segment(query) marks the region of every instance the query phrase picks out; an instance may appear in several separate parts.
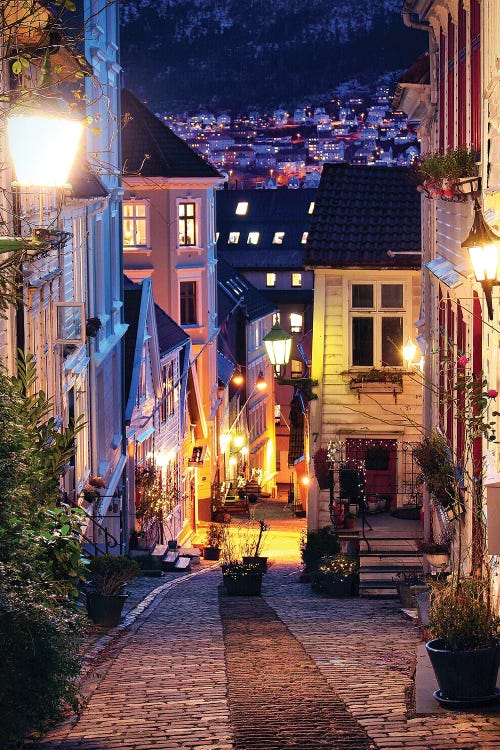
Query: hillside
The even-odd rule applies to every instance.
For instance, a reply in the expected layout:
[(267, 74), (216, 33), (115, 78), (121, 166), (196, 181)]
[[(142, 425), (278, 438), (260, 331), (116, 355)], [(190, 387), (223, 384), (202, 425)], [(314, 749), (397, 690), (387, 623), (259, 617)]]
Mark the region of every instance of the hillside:
[(427, 44), (426, 34), (405, 28), (400, 15), (402, 0), (373, 0), (363, 6), (353, 0), (275, 0), (271, 3), (267, 0), (121, 0), (122, 62), (125, 72), (125, 85), (150, 102), (154, 109), (176, 110), (194, 107), (243, 108), (319, 102), (332, 93), (336, 85), (355, 77), (362, 83), (373, 84), (380, 75), (403, 70), (410, 65)]

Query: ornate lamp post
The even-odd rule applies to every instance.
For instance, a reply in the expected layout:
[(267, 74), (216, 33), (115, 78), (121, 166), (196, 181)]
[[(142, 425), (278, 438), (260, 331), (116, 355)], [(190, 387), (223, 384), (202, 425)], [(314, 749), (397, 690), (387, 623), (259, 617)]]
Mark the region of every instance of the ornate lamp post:
[(500, 239), (490, 228), (484, 219), (477, 198), (474, 198), (474, 220), (468, 236), (462, 243), (462, 247), (468, 250), (476, 280), (482, 285), (487, 305), (489, 320), (493, 320), (492, 288), (500, 284), (498, 256), (498, 243)]

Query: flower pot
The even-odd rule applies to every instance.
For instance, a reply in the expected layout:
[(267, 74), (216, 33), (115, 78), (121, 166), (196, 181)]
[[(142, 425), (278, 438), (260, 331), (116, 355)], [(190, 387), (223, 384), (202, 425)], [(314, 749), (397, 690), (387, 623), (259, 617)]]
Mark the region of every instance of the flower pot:
[(262, 572), (256, 572), (254, 573), (248, 573), (240, 575), (224, 574), (223, 579), (224, 585), (229, 596), (261, 596)]
[(116, 627), (120, 622), (122, 609), (129, 594), (106, 595), (95, 592), (87, 592), (86, 596), (87, 602), (87, 611), (90, 618), (95, 624), (104, 627)]
[(442, 569), (448, 564), (449, 560), (449, 553), (424, 553), (425, 558), (431, 567), (436, 568)]
[(268, 558), (264, 556), (243, 556), (242, 559), (243, 563), (248, 564), (255, 564), (264, 574), (267, 570), (267, 564)]
[(323, 589), (325, 593), (334, 598), (344, 598), (354, 596), (356, 593), (356, 586), (358, 575), (353, 573), (342, 580), (332, 576), (325, 576), (323, 583)]
[(496, 686), (498, 670), (500, 662), (500, 640), (496, 639), (490, 647), (473, 650), (450, 651), (444, 648), (443, 643), (440, 639), (434, 639), (425, 644), (440, 690), (434, 694), (438, 700), (449, 701), (456, 704), (478, 703), (481, 699), (490, 700), (496, 697)]
[(220, 556), (220, 548), (216, 547), (205, 546), (204, 551), (204, 559), (207, 560), (215, 561), (219, 560)]

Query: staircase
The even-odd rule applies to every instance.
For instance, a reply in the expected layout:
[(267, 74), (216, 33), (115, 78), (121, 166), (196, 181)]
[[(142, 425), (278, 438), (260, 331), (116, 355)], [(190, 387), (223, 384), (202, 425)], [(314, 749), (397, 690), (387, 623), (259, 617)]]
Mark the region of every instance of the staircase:
[(397, 596), (396, 583), (394, 579), (398, 573), (412, 570), (423, 574), (421, 554), (417, 551), (415, 537), (400, 537), (374, 536), (370, 534), (368, 542), (363, 538), (360, 539), (360, 579), (359, 592), (360, 596), (392, 598)]

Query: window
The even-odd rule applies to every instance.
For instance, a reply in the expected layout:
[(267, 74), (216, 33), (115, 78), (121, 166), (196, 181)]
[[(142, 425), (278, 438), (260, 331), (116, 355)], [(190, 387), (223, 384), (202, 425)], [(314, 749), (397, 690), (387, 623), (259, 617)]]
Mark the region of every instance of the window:
[(271, 272), (266, 274), (266, 286), (270, 287), (274, 287), (276, 284), (276, 274)]
[(303, 319), (302, 315), (295, 313), (290, 313), (290, 329), (291, 333), (298, 333), (302, 332)]
[(196, 204), (193, 202), (182, 202), (178, 204), (178, 228), (179, 246), (196, 246)]
[(274, 405), (274, 415), (275, 425), (279, 425), (281, 421), (281, 406), (279, 403)]
[(403, 365), (402, 352), (403, 332), (404, 289), (403, 284), (352, 284), (350, 312), (351, 324), (351, 346), (352, 366), (367, 367), (399, 367)]
[(123, 201), (123, 241), (124, 247), (147, 247), (149, 243), (148, 241), (149, 217), (149, 206), (146, 201)]
[(306, 232), (303, 232), (301, 240), (301, 244), (306, 244), (308, 237), (308, 231), (304, 231)]
[(260, 233), (255, 231), (251, 232), (249, 232), (247, 242), (248, 244), (257, 245), (259, 241)]
[(237, 244), (239, 241), (240, 236), (240, 232), (239, 232), (234, 231), (229, 233), (228, 243), (231, 244)]
[(315, 206), (315, 202), (313, 201), (312, 200), (309, 206), (308, 213), (309, 214), (313, 214)]
[(285, 233), (284, 231), (278, 231), (280, 232), (275, 232), (273, 238), (272, 243), (275, 244), (282, 244), (284, 239)]
[(247, 214), (248, 208), (248, 202), (238, 202), (235, 212), (235, 214), (240, 216), (244, 216)]
[(197, 290), (195, 281), (180, 281), (180, 324), (186, 326), (197, 324), (196, 299), (196, 294)]
[(301, 287), (302, 285), (302, 274), (300, 273), (292, 273), (291, 282), (292, 280), (292, 286), (295, 287)]
[(162, 424), (166, 422), (168, 417), (174, 413), (175, 394), (174, 383), (174, 363), (171, 362), (162, 368), (162, 395), (160, 405), (160, 421)]
[(300, 360), (292, 359), (290, 365), (291, 363), (291, 377), (294, 378), (298, 378), (302, 377), (303, 373), (303, 364)]

